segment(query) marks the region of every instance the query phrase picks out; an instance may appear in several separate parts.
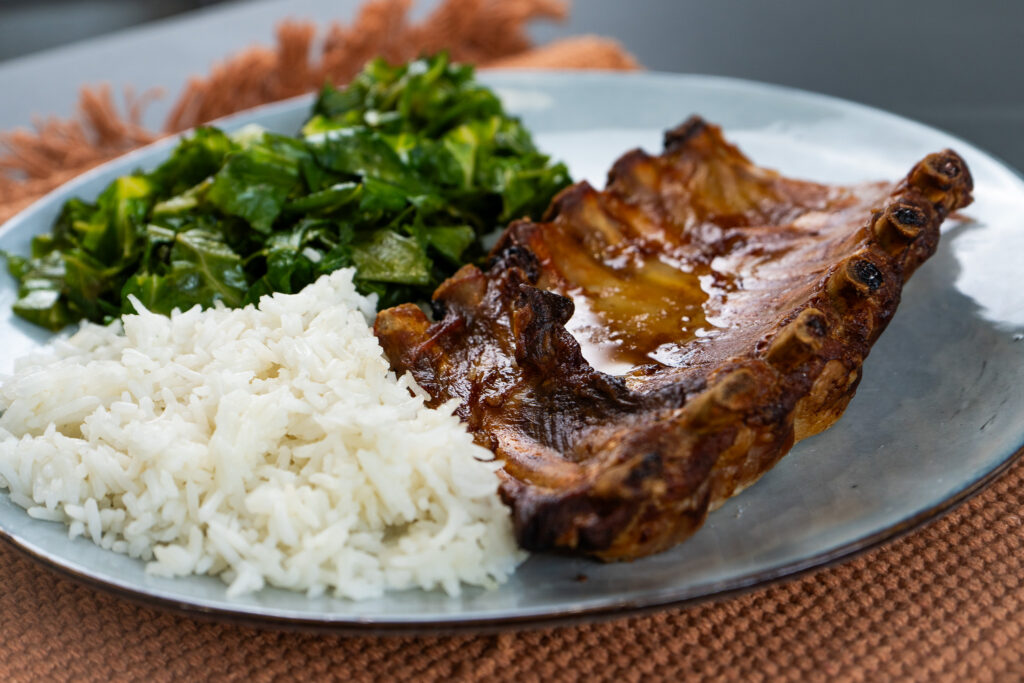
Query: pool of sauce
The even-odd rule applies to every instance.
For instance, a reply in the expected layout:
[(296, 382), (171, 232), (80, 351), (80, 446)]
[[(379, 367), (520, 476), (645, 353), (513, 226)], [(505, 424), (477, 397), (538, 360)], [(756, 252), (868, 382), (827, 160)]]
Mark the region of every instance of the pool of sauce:
[(696, 339), (710, 336), (716, 328), (707, 319), (705, 304), (711, 299), (722, 300), (731, 284), (730, 278), (714, 271), (698, 257), (687, 257), (684, 244), (678, 249), (667, 249), (664, 242), (645, 251), (643, 241), (620, 239), (613, 227), (591, 217), (588, 222), (599, 227), (588, 235), (579, 234), (568, 225), (549, 224), (543, 234), (546, 269), (561, 276), (541, 285), (572, 298), (576, 309), (566, 327), (581, 345), (583, 356), (593, 367), (608, 374), (625, 375), (641, 366), (685, 364), (685, 354), (681, 348)]

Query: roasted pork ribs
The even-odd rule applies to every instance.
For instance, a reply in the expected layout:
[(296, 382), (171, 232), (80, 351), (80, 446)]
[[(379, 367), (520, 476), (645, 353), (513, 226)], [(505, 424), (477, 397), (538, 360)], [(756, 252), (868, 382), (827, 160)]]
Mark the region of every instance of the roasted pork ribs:
[(381, 311), (374, 328), (396, 371), (411, 373), (437, 404), (456, 398), (459, 414), (478, 440), (504, 462), (502, 494), (512, 508), (519, 543), (528, 550), (565, 549), (610, 560), (634, 558), (664, 550), (694, 533), (710, 510), (758, 479), (797, 441), (829, 427), (843, 413), (860, 379), (862, 361), (895, 312), (905, 280), (936, 248), (942, 219), (971, 201), (972, 180), (963, 159), (948, 150), (925, 157), (901, 182), (839, 187), (789, 179), (755, 165), (723, 138), (719, 128), (694, 117), (666, 134), (664, 153), (655, 157), (635, 149), (616, 161), (603, 192), (581, 182), (560, 193), (542, 222), (517, 221), (508, 227), (495, 247), (487, 270), (467, 265), (434, 292), (436, 323), (413, 304)]

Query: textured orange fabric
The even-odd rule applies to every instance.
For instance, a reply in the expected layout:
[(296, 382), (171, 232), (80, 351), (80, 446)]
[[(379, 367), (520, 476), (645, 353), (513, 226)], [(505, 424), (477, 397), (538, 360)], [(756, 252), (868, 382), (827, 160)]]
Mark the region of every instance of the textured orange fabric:
[(0, 679), (11, 682), (42, 680), (106, 681), (113, 680), (175, 681), (203, 679), (250, 681), (295, 680), (369, 680), (622, 681), (698, 679), (736, 681), (973, 681), (1024, 680), (1024, 554), (1024, 463), (1019, 463), (986, 491), (927, 528), (842, 565), (735, 598), (647, 616), (587, 625), (477, 636), (349, 637), (263, 630), (194, 620), (142, 607), (64, 580), (0, 543)]

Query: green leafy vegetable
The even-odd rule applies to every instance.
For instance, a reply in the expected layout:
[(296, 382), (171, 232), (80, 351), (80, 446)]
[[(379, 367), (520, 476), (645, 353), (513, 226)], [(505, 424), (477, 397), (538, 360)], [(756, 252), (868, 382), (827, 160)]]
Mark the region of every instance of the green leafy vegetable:
[(360, 291), (378, 294), (380, 307), (428, 298), (433, 289), (461, 265), (483, 257), (481, 238), (516, 217), (538, 217), (556, 193), (570, 182), (566, 168), (539, 152), (519, 120), (506, 115), (498, 97), (474, 80), (472, 67), (454, 64), (441, 54), (396, 66), (375, 60), (342, 91), (325, 85), (300, 136), (281, 136), (250, 126), (230, 135), (213, 128), (201, 128), (179, 143), (167, 160), (154, 170), (119, 177), (92, 203), (73, 198), (64, 205), (51, 233), (34, 238), (30, 257), (6, 254), (9, 272), (20, 282), (15, 313), (53, 331), (82, 318), (103, 321), (132, 310), (131, 295), (149, 310), (165, 313), (198, 305), (242, 306), (272, 292), (296, 292), (322, 274), (353, 266)]
[(162, 313), (169, 313), (176, 308), (184, 310), (198, 304), (207, 308), (219, 300), (232, 307), (241, 306), (249, 287), (240, 257), (224, 243), (217, 234), (201, 228), (194, 228), (177, 233), (152, 225), (149, 231), (150, 240), (167, 249), (166, 263), (162, 258), (155, 273), (144, 269), (127, 280), (122, 290), (124, 313), (133, 310), (128, 296), (133, 295), (149, 310)]
[(251, 147), (228, 156), (224, 165), (215, 175), (206, 195), (206, 200), (225, 214), (243, 218), (258, 232), (269, 233), (287, 198), (299, 185), (298, 161), (277, 154), (269, 148), (255, 144)]
[(413, 285), (427, 285), (430, 281), (430, 262), (422, 245), (412, 238), (403, 236), (391, 230), (384, 229), (372, 232), (368, 237), (360, 240), (351, 247), (352, 259), (357, 269), (358, 278), (365, 280)]

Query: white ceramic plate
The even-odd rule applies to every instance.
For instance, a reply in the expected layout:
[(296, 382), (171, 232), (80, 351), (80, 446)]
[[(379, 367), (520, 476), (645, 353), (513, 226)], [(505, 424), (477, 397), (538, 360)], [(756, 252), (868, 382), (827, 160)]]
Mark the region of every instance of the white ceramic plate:
[[(747, 588), (843, 558), (927, 521), (979, 489), (1014, 459), (1024, 443), (1024, 181), (1013, 171), (972, 145), (920, 124), (856, 104), (778, 87), (718, 78), (643, 74), (509, 72), (482, 76), (500, 94), (510, 110), (522, 116), (543, 149), (568, 162), (574, 177), (601, 186), (613, 160), (635, 145), (659, 152), (661, 133), (696, 112), (719, 125), (754, 161), (792, 175), (831, 183), (898, 178), (925, 154), (951, 146), (965, 158), (976, 181), (975, 202), (960, 221), (948, 221), (938, 253), (919, 270), (907, 287), (898, 314), (865, 363), (863, 381), (844, 417), (826, 433), (802, 442), (757, 484), (718, 510), (692, 539), (669, 552), (631, 563), (610, 565), (553, 555), (532, 556), (509, 583), (496, 591), (468, 590), (459, 598), (414, 590), (360, 603), (271, 589), (231, 600), (216, 578), (162, 579), (145, 575), (142, 562), (101, 549), (82, 539), (68, 540), (64, 525), (34, 520), (0, 493), (0, 536), (44, 562), (82, 580), (147, 603), (256, 623), (346, 630), (379, 631), (506, 627), (678, 605)], [(52, 193), (0, 228), (0, 248), (25, 254), (31, 236), (48, 229), (65, 199), (76, 195), (92, 199), (114, 177), (138, 167), (151, 168), (165, 157), (174, 141), (163, 141), (105, 165)], [(47, 337), (9, 313), (16, 294), (13, 280), (0, 275), (0, 373), (9, 371), (14, 358)], [(301, 98), (239, 114), (221, 122), (229, 130), (254, 122), (280, 132), (295, 132), (307, 115), (311, 99)]]

